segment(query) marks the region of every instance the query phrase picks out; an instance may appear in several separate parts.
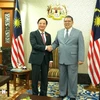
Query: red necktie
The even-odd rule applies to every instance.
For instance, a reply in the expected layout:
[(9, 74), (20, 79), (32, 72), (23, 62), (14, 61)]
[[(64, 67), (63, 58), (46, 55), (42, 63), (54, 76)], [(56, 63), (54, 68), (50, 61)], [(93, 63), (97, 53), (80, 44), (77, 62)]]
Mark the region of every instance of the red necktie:
[(42, 38), (44, 45), (45, 43), (44, 33), (41, 33)]

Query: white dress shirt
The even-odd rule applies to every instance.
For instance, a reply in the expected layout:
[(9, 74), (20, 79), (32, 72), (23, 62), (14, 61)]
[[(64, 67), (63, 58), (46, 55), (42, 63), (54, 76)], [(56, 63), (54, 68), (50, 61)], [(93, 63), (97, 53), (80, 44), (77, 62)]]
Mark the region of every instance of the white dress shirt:
[(39, 29), (39, 31), (41, 36), (43, 36), (41, 34), (43, 33), (44, 39), (46, 43), (46, 37), (45, 32), (40, 31)]
[(67, 30), (68, 30), (68, 35), (69, 37), (72, 29), (72, 27), (69, 29), (65, 29), (64, 32), (64, 38), (65, 38)]

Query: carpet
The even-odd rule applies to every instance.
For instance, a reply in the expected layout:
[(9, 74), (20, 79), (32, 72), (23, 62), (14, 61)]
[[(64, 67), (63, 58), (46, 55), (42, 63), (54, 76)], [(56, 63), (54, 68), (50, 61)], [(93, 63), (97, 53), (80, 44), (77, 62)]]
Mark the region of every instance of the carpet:
[[(78, 84), (77, 87), (78, 85), (78, 91), (76, 100), (99, 100), (99, 92), (95, 92), (91, 91), (93, 92), (87, 91), (88, 90), (84, 89), (84, 86), (86, 86), (86, 85), (82, 85)], [(58, 97), (59, 95), (59, 86), (58, 82), (50, 82), (49, 81), (48, 86), (47, 96), (52, 97)], [(30, 89), (31, 90), (27, 90), (26, 93), (32, 94), (32, 90)], [(70, 100), (70, 98), (68, 97), (66, 97), (62, 100)]]
[[(2, 93), (1, 91), (0, 92), (0, 100), (15, 100), (15, 98), (19, 96), (19, 95), (23, 93), (28, 94), (32, 94), (32, 92), (31, 88), (29, 90), (25, 89), (24, 86), (17, 87), (15, 92), (12, 82), (10, 82), (10, 97), (7, 97), (7, 93), (3, 94)], [(87, 91), (88, 90), (84, 89), (84, 86), (87, 86), (85, 85), (81, 85), (79, 84), (77, 85), (78, 87), (77, 99), (75, 100), (99, 100), (99, 92), (95, 92), (91, 91), (93, 92)], [(59, 95), (59, 86), (58, 82), (48, 82), (48, 87), (47, 96), (52, 97), (58, 97)], [(1, 87), (0, 88), (0, 89), (1, 90), (4, 89), (5, 90), (6, 89), (6, 85), (5, 85)], [(70, 100), (70, 98), (68, 97), (66, 97), (62, 100)], [(31, 86), (31, 85), (30, 83), (30, 88)], [(40, 86), (39, 89), (40, 91)]]

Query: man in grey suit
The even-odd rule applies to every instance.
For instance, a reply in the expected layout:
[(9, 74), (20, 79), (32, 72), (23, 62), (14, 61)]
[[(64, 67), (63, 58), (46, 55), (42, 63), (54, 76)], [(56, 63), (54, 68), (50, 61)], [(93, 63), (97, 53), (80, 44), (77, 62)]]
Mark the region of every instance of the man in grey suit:
[(58, 47), (59, 59), (59, 66), (60, 74), (59, 85), (60, 93), (60, 97), (64, 98), (66, 95), (66, 94), (68, 90), (68, 95), (70, 98), (70, 100), (74, 100), (76, 99), (77, 91), (77, 83), (78, 69), (78, 65), (79, 65), (83, 64), (84, 60), (84, 41), (83, 36), (81, 31), (72, 27), (73, 23), (73, 18), (70, 16), (66, 16), (64, 19), (64, 26), (65, 28), (58, 31), (57, 34), (56, 38), (52, 45), (47, 47), (48, 51), (49, 51), (53, 50)]

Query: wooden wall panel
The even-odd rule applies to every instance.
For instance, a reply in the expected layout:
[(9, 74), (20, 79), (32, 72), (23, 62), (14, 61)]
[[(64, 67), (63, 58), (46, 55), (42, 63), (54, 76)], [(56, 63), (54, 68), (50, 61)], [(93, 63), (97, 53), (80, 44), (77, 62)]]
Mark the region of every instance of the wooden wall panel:
[(14, 8), (15, 2), (15, 0), (0, 0), (0, 8)]
[(11, 2), (0, 2), (0, 7), (3, 8), (14, 8), (14, 3), (13, 2), (9, 3)]

